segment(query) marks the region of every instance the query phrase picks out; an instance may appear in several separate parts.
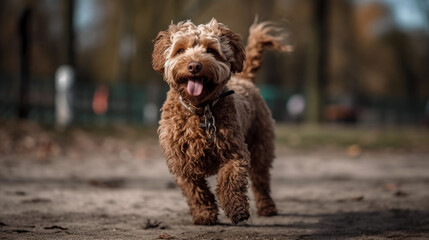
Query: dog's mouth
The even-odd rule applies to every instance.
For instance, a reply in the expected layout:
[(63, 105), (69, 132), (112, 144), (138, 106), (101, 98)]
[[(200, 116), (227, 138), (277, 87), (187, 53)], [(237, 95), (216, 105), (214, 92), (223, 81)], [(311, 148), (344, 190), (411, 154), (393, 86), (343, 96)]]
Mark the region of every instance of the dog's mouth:
[(184, 78), (179, 82), (186, 83), (186, 88), (189, 95), (194, 96), (200, 96), (204, 88), (204, 83), (207, 82), (207, 78), (199, 76), (194, 76), (190, 77)]

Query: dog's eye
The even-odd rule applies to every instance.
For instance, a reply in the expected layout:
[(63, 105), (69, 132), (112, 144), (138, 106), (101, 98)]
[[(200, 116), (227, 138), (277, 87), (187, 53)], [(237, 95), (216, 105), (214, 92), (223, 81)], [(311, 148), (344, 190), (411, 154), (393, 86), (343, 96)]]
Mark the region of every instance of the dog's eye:
[(217, 51), (212, 48), (207, 48), (207, 51), (206, 52), (210, 54), (217, 54)]
[(176, 54), (180, 54), (184, 52), (185, 50), (182, 48), (180, 48), (176, 53)]

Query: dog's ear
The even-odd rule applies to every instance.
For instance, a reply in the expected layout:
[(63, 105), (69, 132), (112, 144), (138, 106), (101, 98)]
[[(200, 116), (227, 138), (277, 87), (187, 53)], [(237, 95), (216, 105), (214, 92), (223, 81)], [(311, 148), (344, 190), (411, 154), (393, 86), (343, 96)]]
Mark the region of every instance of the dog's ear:
[(231, 71), (234, 73), (243, 71), (243, 67), (246, 56), (245, 50), (242, 43), (241, 42), (241, 36), (233, 32), (228, 28), (222, 24), (219, 24), (219, 30), (221, 31), (221, 35), (222, 39), (225, 39), (229, 44), (233, 52), (234, 57), (234, 61), (232, 62), (231, 63)]
[(152, 66), (154, 70), (162, 74), (164, 73), (164, 66), (166, 59), (166, 51), (171, 44), (170, 36), (170, 32), (168, 31), (162, 31), (160, 32), (159, 32), (155, 40), (154, 41), (154, 49), (152, 55)]

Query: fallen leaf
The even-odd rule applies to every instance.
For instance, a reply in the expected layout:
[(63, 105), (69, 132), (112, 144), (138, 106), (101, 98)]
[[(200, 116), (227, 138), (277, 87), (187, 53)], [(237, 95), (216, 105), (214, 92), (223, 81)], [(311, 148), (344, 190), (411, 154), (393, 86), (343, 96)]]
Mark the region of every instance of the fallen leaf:
[(395, 184), (391, 183), (386, 183), (385, 185), (384, 183), (384, 187), (383, 185), (384, 189), (385, 189), (389, 191), (393, 191), (397, 189), (397, 186)]
[(354, 144), (349, 146), (348, 146), (346, 150), (348, 156), (351, 157), (355, 158), (356, 157), (360, 156), (362, 151), (360, 146), (358, 144)]
[(159, 239), (174, 239), (174, 237), (168, 234), (164, 234), (166, 233), (159, 235)]

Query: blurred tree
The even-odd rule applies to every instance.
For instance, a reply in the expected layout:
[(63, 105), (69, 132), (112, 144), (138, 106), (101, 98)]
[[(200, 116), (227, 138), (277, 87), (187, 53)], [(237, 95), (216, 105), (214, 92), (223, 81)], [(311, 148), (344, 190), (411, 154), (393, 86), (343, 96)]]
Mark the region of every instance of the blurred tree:
[(329, 60), (327, 68), (327, 75), (329, 79), (326, 84), (327, 92), (331, 98), (341, 98), (344, 94), (353, 95), (357, 95), (357, 80), (359, 73), (357, 69), (356, 43), (355, 38), (356, 31), (355, 27), (353, 6), (350, 1), (332, 1), (331, 10), (329, 16), (329, 28), (330, 38), (328, 51), (329, 55)]
[(309, 46), (306, 79), (306, 95), (307, 99), (306, 116), (306, 120), (311, 123), (316, 123), (321, 121), (323, 105), (325, 100), (326, 68), (328, 60), (327, 57), (328, 33), (327, 34), (328, 27), (328, 12), (330, 5), (330, 0), (319, 1), (313, 1), (313, 17), (312, 32), (310, 36), (311, 41)]
[(31, 50), (30, 46), (31, 42), (31, 34), (29, 34), (30, 30), (30, 23), (32, 19), (32, 11), (30, 7), (25, 7), (19, 19), (19, 23), (18, 28), (19, 28), (20, 44), (20, 81), (19, 96), (18, 109), (17, 113), (19, 118), (28, 118), (29, 110), (29, 96), (30, 74), (30, 63), (31, 56), (30, 54)]
[[(399, 75), (402, 80), (405, 87), (404, 91), (407, 101), (407, 107), (409, 112), (413, 115), (418, 112), (418, 80), (412, 65), (413, 64), (410, 54), (411, 56), (413, 48), (410, 44), (410, 39), (403, 33), (398, 30), (394, 30), (387, 36), (387, 40), (390, 45), (397, 60), (397, 64), (399, 67), (397, 71)], [(411, 119), (416, 119), (415, 117), (411, 117)]]
[[(359, 88), (368, 95), (375, 96), (381, 96), (386, 95), (390, 87), (389, 81), (393, 80), (395, 75), (392, 71), (392, 61), (395, 57), (391, 55), (391, 50), (379, 41), (378, 35), (385, 29), (390, 28), (393, 20), (391, 13), (386, 6), (378, 3), (372, 3), (357, 7), (355, 13), (356, 33), (355, 31), (358, 63), (357, 67), (361, 78), (359, 78)], [(390, 69), (387, 71), (384, 69)]]
[[(264, 62), (267, 62), (271, 64), (264, 64), (263, 69), (264, 76), (262, 81), (266, 84), (281, 86), (284, 80), (282, 76), (282, 68), (279, 53), (273, 52), (267, 52), (264, 57)], [(255, 7), (261, 11), (265, 15), (269, 14), (274, 12), (274, 1), (269, 0), (267, 1), (260, 1), (254, 2)], [(268, 20), (274, 21), (276, 19), (265, 18), (265, 17), (261, 21)]]
[(135, 47), (135, 40), (134, 42), (135, 36), (134, 30), (135, 16), (135, 0), (129, 0), (127, 1), (122, 1), (120, 6), (122, 11), (120, 16), (121, 26), (120, 38), (119, 49), (119, 54), (121, 61), (121, 72), (120, 77), (121, 81), (128, 82), (126, 83), (132, 82), (131, 67), (131, 63), (133, 59), (135, 52), (134, 53)]
[(419, 7), (426, 19), (426, 26), (424, 30), (423, 37), (420, 37), (419, 42), (421, 46), (423, 46), (420, 50), (423, 54), (419, 55), (421, 56), (421, 61), (418, 62), (424, 64), (415, 64), (418, 65), (422, 65), (417, 71), (417, 72), (422, 74), (422, 77), (419, 79), (423, 79), (422, 87), (420, 87), (420, 91), (423, 93), (418, 94), (424, 99), (428, 99), (429, 97), (429, 67), (427, 67), (427, 63), (429, 63), (429, 45), (427, 44), (429, 36), (429, 1), (425, 0), (418, 0)]
[[(131, 64), (135, 54), (135, 32), (134, 34), (135, 12), (136, 2), (133, 0), (129, 0), (127, 1), (122, 1), (120, 6), (122, 11), (121, 14), (121, 30), (120, 37), (119, 56), (121, 60), (120, 81), (130, 84), (132, 81), (133, 77), (131, 73)], [(128, 87), (126, 95), (126, 104), (125, 108), (126, 118), (132, 118), (132, 109), (131, 107), (133, 99), (132, 100), (133, 93), (132, 88)]]
[(78, 13), (87, 20), (77, 28), (76, 37), (76, 51), (77, 57), (76, 62), (80, 77), (78, 80), (83, 81), (111, 83), (117, 82), (120, 77), (121, 65), (119, 54), (121, 34), (121, 7), (121, 1), (81, 0), (76, 3)]
[(65, 55), (64, 53), (65, 57), (64, 63), (71, 66), (75, 67), (75, 57), (74, 38), (75, 40), (74, 31), (74, 16), (75, 4), (75, 0), (66, 0), (63, 2), (64, 6), (64, 15), (63, 13), (64, 19), (63, 21), (64, 25), (64, 35)]

